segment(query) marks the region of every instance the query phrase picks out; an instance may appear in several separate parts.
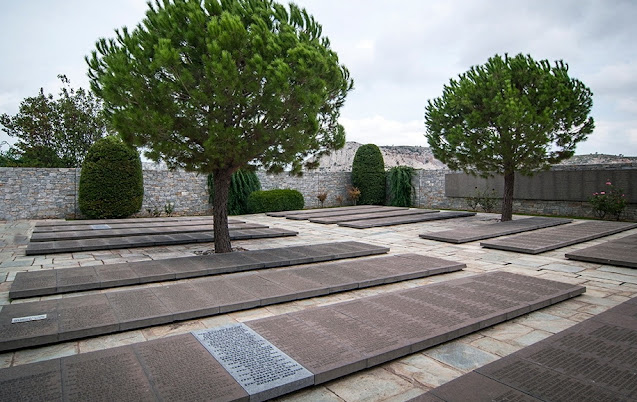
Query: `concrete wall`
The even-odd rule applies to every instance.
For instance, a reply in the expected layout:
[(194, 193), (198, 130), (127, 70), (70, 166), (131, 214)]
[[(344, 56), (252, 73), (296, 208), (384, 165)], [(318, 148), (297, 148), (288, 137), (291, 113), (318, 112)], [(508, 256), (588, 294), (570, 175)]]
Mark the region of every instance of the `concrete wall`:
[[(553, 179), (536, 179), (534, 190), (516, 188), (516, 199), (514, 203), (514, 212), (519, 213), (570, 216), (592, 217), (592, 209), (582, 194), (577, 196), (584, 199), (540, 199), (555, 197), (585, 188), (584, 194), (602, 190), (607, 178), (623, 188), (632, 201), (624, 215), (625, 219), (637, 221), (637, 182), (637, 164), (614, 165), (557, 166), (553, 168)], [(0, 168), (0, 220), (59, 218), (81, 217), (76, 207), (77, 185), (79, 181), (79, 169)], [(175, 203), (175, 215), (205, 215), (211, 212), (208, 203), (207, 176), (190, 173), (159, 170), (144, 170), (145, 193), (142, 210), (139, 215), (148, 215), (147, 209), (157, 209), (163, 213), (164, 205), (169, 202)], [(459, 179), (464, 185), (449, 183), (458, 173), (447, 170), (418, 170), (414, 176), (413, 181), (415, 192), (414, 206), (425, 208), (450, 209), (467, 209), (466, 197), (472, 195), (476, 186), (481, 189), (500, 188), (502, 182), (495, 180), (482, 182), (471, 177)], [(338, 206), (337, 195), (344, 199), (343, 205), (352, 205), (347, 198), (347, 189), (351, 184), (351, 172), (309, 172), (300, 177), (290, 176), (286, 174), (274, 175), (258, 172), (263, 189), (287, 188), (299, 190), (304, 196), (306, 209), (319, 207), (318, 193), (327, 192), (326, 206)], [(578, 182), (578, 177), (593, 177), (589, 188)], [(559, 184), (563, 175), (570, 184), (563, 185)], [(454, 192), (446, 193), (446, 187), (452, 187)], [(593, 189), (595, 180), (601, 180), (599, 185)], [(519, 197), (525, 190), (527, 199)], [(549, 190), (558, 196), (547, 196)]]

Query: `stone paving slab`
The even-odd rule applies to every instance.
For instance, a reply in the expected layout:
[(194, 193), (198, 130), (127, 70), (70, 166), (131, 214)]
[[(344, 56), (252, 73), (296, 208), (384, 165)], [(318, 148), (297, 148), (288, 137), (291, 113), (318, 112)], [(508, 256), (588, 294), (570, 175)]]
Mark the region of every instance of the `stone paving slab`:
[(544, 229), (528, 233), (519, 234), (514, 236), (486, 241), (480, 243), (483, 247), (523, 253), (532, 254), (537, 254), (610, 235), (637, 228), (637, 224), (631, 223), (604, 221), (590, 221), (581, 223)]
[(440, 212), (436, 213), (431, 213), (421, 214), (413, 216), (395, 217), (381, 218), (346, 222), (338, 223), (339, 226), (361, 229), (389, 226), (430, 221), (449, 219), (474, 216), (477, 213), (469, 212)]
[[(29, 242), (38, 242), (102, 238), (132, 236), (153, 235), (204, 232), (212, 232), (214, 227), (210, 224), (200, 224), (202, 225), (169, 226), (148, 226), (133, 228), (111, 228), (87, 230), (77, 230), (33, 233)], [(238, 223), (234, 224), (229, 224), (229, 230), (259, 229), (268, 228), (268, 226), (259, 224), (247, 223)]]
[[(197, 232), (193, 233), (178, 233), (170, 235), (149, 235), (129, 236), (102, 238), (95, 238), (80, 240), (69, 240), (38, 242), (30, 242), (27, 246), (26, 251), (26, 255), (37, 255), (86, 251), (107, 250), (125, 248), (146, 247), (196, 243), (213, 242), (214, 238), (213, 234), (209, 232)], [(244, 229), (230, 230), (230, 236), (231, 240), (238, 240), (292, 236), (296, 236), (298, 232), (283, 229), (269, 228), (261, 229)]]
[(107, 219), (96, 219), (92, 220), (88, 219), (68, 220), (57, 220), (39, 221), (35, 224), (39, 227), (54, 226), (92, 225), (106, 224), (111, 225), (137, 223), (145, 223), (164, 222), (168, 223), (183, 222), (206, 219), (211, 219), (211, 217), (201, 216), (179, 216), (175, 217), (159, 217), (137, 218)]
[[(196, 279), (157, 287), (135, 289), (51, 300), (5, 305), (0, 312), (0, 351), (36, 346), (74, 339), (105, 334), (246, 309), (353, 289), (400, 281), (407, 277), (416, 278), (461, 270), (465, 265), (441, 259), (410, 254), (406, 256), (386, 256), (368, 259), (284, 268), (274, 272), (267, 270)], [(14, 323), (13, 319), (46, 315), (44, 319)], [(291, 283), (288, 288), (287, 282), (291, 277)]]
[(613, 400), (635, 400), (637, 396), (637, 377), (635, 373), (635, 362), (637, 358), (637, 299), (633, 298), (617, 306), (541, 341), (473, 371), (432, 390), (426, 395), (445, 401), (465, 401), (470, 389), (471, 400), (493, 400), (490, 398), (511, 398), (523, 395), (529, 400), (590, 401)]
[[(185, 226), (200, 225), (212, 225), (213, 221), (212, 217), (200, 217), (199, 219), (183, 220), (177, 220), (165, 221), (163, 220), (155, 221), (128, 219), (124, 223), (96, 224), (83, 224), (83, 220), (69, 221), (62, 221), (57, 225), (43, 225), (43, 222), (36, 223), (33, 229), (33, 233), (46, 233), (72, 231), (91, 231), (103, 229), (127, 229), (134, 228), (157, 227)], [(228, 224), (238, 224), (247, 222), (234, 219), (229, 219)]]
[(438, 232), (422, 234), (418, 237), (425, 239), (440, 241), (458, 244), (518, 233), (571, 223), (571, 219), (536, 217), (532, 217), (484, 225), (465, 227)]
[[(34, 395), (45, 395), (45, 400), (76, 399), (97, 400), (106, 395), (117, 400), (264, 400), (314, 384), (319, 384), (458, 337), (494, 322), (493, 317), (498, 316), (500, 321), (582, 293), (585, 289), (580, 286), (501, 272), (494, 272), (281, 315), (162, 339), (14, 367), (0, 369), (0, 394), (4, 400), (22, 399)], [(499, 290), (526, 295), (525, 301), (500, 295)], [(438, 300), (439, 294), (454, 301), (454, 308), (450, 309), (447, 300)], [(481, 284), (496, 284), (497, 289), (481, 288)], [(437, 400), (426, 397), (420, 400)]]
[(354, 221), (366, 219), (373, 219), (390, 217), (407, 216), (441, 212), (438, 210), (416, 209), (400, 209), (396, 210), (382, 210), (379, 212), (368, 212), (360, 214), (351, 214), (339, 216), (329, 216), (313, 217), (309, 219), (310, 222), (324, 224), (335, 224), (343, 222)]
[(578, 250), (565, 254), (566, 258), (581, 261), (628, 267), (631, 268), (637, 268), (637, 234), (613, 240), (594, 246)]
[(342, 242), (276, 248), (272, 249), (175, 258), (159, 260), (86, 267), (24, 272), (17, 273), (9, 292), (9, 298), (15, 299), (50, 295), (54, 294), (101, 289), (124, 286), (238, 272), (266, 268), (270, 268), (383, 254), (388, 252), (389, 248), (359, 242), (348, 241)]
[(325, 209), (326, 208), (314, 209), (300, 210), (284, 211), (270, 212), (266, 213), (267, 216), (276, 217), (299, 216), (310, 216), (310, 215), (323, 213), (327, 211), (353, 213), (358, 211), (362, 211), (370, 209), (374, 209), (379, 208), (379, 206), (373, 205), (360, 205), (358, 206), (351, 206), (331, 208)]

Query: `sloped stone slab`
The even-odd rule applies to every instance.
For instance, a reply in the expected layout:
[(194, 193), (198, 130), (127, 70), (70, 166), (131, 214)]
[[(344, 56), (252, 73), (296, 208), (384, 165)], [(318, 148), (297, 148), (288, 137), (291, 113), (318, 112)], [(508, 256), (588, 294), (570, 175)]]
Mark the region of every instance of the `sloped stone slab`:
[(241, 323), (212, 329), (194, 331), (193, 334), (210, 353), (233, 377), (246, 391), (250, 396), (250, 401), (264, 401), (312, 385), (314, 381), (313, 374), (250, 328)]
[[(461, 270), (465, 265), (424, 257), (418, 267), (415, 254), (405, 258), (398, 256), (379, 257), (369, 260), (372, 273), (365, 272), (365, 260), (305, 266), (284, 268), (276, 271), (249, 272), (195, 279), (158, 287), (135, 289), (46, 301), (41, 301), (6, 305), (0, 312), (0, 351), (40, 345), (162, 324), (241, 310), (385, 283), (391, 283), (403, 277), (399, 272), (401, 265), (410, 278), (423, 277), (451, 270)], [(45, 315), (47, 319), (11, 324), (14, 318)], [(384, 264), (388, 266), (386, 277), (379, 268)]]
[(325, 218), (329, 218), (351, 216), (360, 216), (362, 220), (367, 214), (376, 213), (402, 211), (408, 210), (407, 208), (401, 207), (377, 206), (373, 207), (351, 211), (335, 209), (325, 209), (319, 210), (315, 213), (311, 214), (293, 215), (287, 215), (286, 218), (292, 220), (308, 220)]
[(422, 234), (418, 237), (425, 239), (440, 241), (458, 244), (518, 233), (571, 223), (571, 219), (536, 217), (532, 217), (484, 225), (465, 227), (438, 232)]
[(308, 262), (318, 262), (349, 258), (383, 254), (388, 252), (389, 248), (358, 242), (349, 241), (303, 246), (298, 246), (240, 252), (187, 257), (90, 267), (28, 272), (18, 272), (8, 295), (13, 299), (48, 295), (60, 293), (131, 285), (229, 273), (300, 264)]
[(473, 216), (475, 215), (475, 213), (467, 212), (440, 212), (436, 213), (429, 213), (398, 217), (380, 218), (347, 222), (343, 222), (338, 224), (340, 226), (359, 229), (390, 226), (439, 220), (450, 219)]
[(467, 389), (473, 390), (471, 400), (486, 400), (496, 394), (510, 396), (523, 395), (540, 400), (581, 401), (586, 400), (633, 400), (637, 395), (637, 377), (635, 371), (637, 332), (637, 298), (628, 301), (530, 346), (460, 377), (429, 392), (429, 395), (448, 401), (462, 401)]
[(313, 223), (328, 224), (335, 224), (343, 222), (356, 221), (366, 219), (375, 219), (393, 217), (419, 215), (429, 213), (441, 212), (437, 210), (415, 209), (398, 209), (396, 210), (381, 210), (377, 212), (367, 212), (363, 214), (350, 214), (341, 216), (315, 217), (310, 218), (309, 221)]
[(360, 205), (358, 206), (352, 206), (340, 207), (325, 209), (317, 209), (299, 210), (287, 211), (269, 212), (265, 215), (275, 217), (300, 216), (308, 216), (319, 214), (323, 214), (327, 212), (334, 213), (342, 213), (344, 214), (355, 213), (358, 211), (363, 211), (371, 209), (376, 209), (380, 206), (368, 205)]
[(35, 364), (22, 365), (0, 370), (0, 400), (5, 401), (61, 401), (63, 396), (62, 389), (60, 359), (54, 359)]
[(632, 268), (637, 268), (637, 234), (613, 240), (594, 246), (578, 250), (565, 254), (566, 258), (574, 260), (611, 265), (622, 266)]
[[(112, 249), (156, 246), (204, 242), (210, 242), (214, 241), (213, 233), (203, 232), (195, 232), (191, 233), (178, 233), (171, 235), (164, 234), (150, 235), (124, 236), (118, 237), (94, 238), (79, 240), (68, 240), (50, 241), (30, 242), (27, 246), (26, 255), (35, 255)], [(284, 229), (264, 228), (262, 229), (238, 229), (230, 231), (230, 236), (232, 240), (282, 237), (289, 236), (294, 236), (299, 233)]]
[(590, 221), (581, 223), (564, 226), (550, 228), (499, 239), (490, 240), (485, 242), (481, 242), (481, 246), (488, 248), (531, 254), (537, 254), (610, 235), (632, 229), (637, 228), (637, 224), (620, 222), (600, 221)]

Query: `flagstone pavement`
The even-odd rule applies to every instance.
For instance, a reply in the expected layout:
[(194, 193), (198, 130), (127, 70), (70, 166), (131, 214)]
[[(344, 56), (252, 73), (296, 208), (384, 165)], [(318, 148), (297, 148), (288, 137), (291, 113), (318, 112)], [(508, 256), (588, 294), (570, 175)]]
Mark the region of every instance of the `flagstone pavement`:
[[(271, 316), (431, 283), (497, 270), (517, 273), (586, 286), (586, 293), (581, 296), (409, 356), (280, 398), (291, 401), (402, 401), (410, 399), (463, 374), (547, 337), (606, 310), (637, 295), (637, 270), (628, 268), (567, 260), (564, 254), (609, 240), (637, 234), (637, 229), (537, 255), (527, 255), (479, 247), (479, 241), (456, 245), (418, 238), (420, 234), (444, 230), (494, 223), (499, 215), (480, 213), (473, 217), (368, 229), (362, 230), (266, 216), (262, 214), (236, 217), (249, 223), (256, 223), (299, 232), (299, 236), (271, 239), (236, 241), (233, 246), (252, 250), (286, 246), (352, 240), (390, 247), (390, 254), (415, 253), (466, 263), (464, 271), (271, 306), (76, 341), (0, 354), (0, 368), (14, 366), (180, 334), (195, 330)], [(152, 260), (188, 256), (211, 249), (211, 244), (203, 243), (187, 245), (33, 256), (25, 256), (26, 246), (36, 221), (0, 221), (0, 306), (10, 303), (8, 296), (11, 283), (17, 272)], [(74, 297), (77, 293), (14, 301), (14, 303), (64, 297)], [(87, 294), (111, 291), (102, 290), (80, 293)], [(139, 287), (161, 286), (159, 284), (147, 284)]]

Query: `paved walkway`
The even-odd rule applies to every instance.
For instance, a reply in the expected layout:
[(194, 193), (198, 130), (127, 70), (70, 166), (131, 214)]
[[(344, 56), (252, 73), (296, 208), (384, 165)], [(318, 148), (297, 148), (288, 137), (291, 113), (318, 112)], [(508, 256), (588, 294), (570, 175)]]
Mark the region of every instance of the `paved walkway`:
[[(193, 331), (257, 319), (339, 302), (492, 271), (503, 271), (587, 286), (586, 294), (455, 340), (288, 396), (281, 400), (368, 401), (397, 401), (408, 400), (444, 383), (598, 314), (637, 295), (637, 271), (627, 268), (567, 260), (563, 254), (610, 240), (637, 234), (637, 229), (537, 255), (522, 255), (510, 252), (481, 248), (478, 242), (455, 245), (420, 239), (419, 234), (494, 223), (498, 215), (481, 213), (473, 217), (360, 230), (268, 217), (262, 214), (237, 217), (247, 222), (263, 224), (299, 232), (296, 237), (241, 241), (241, 247), (252, 250), (283, 246), (322, 243), (329, 241), (359, 241), (390, 247), (390, 254), (417, 253), (467, 263), (467, 268), (460, 272), (292, 302), (257, 308), (245, 311), (62, 343), (56, 345), (0, 354), (0, 367), (6, 367), (76, 355), (78, 360), (87, 352), (188, 333)], [(171, 258), (206, 252), (212, 246), (204, 243), (199, 244), (72, 253), (27, 257), (24, 250), (35, 222), (17, 221), (0, 224), (0, 280), (0, 304), (8, 304), (9, 283), (19, 271), (99, 265)], [(41, 299), (66, 298), (65, 294)], [(102, 293), (107, 291), (92, 291), (85, 294)]]

